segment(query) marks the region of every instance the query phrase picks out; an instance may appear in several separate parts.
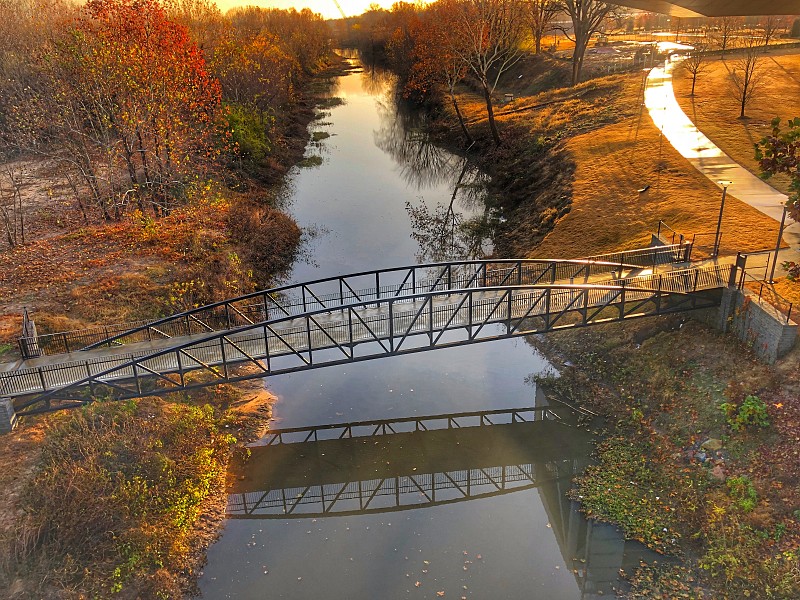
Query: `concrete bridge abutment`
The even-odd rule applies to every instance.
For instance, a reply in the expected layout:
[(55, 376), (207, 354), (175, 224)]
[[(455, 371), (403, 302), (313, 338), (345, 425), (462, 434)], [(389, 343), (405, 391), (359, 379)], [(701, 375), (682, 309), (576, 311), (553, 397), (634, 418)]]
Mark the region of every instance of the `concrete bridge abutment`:
[(14, 408), (13, 401), (9, 398), (0, 398), (0, 434), (10, 433), (17, 426), (17, 416)]
[(758, 297), (750, 293), (733, 288), (726, 288), (723, 293), (722, 303), (718, 309), (707, 309), (697, 312), (695, 317), (720, 331), (733, 334), (741, 341), (750, 347), (759, 359), (769, 364), (773, 364), (792, 349), (796, 343), (798, 332), (798, 324), (784, 315), (767, 302), (759, 302)]

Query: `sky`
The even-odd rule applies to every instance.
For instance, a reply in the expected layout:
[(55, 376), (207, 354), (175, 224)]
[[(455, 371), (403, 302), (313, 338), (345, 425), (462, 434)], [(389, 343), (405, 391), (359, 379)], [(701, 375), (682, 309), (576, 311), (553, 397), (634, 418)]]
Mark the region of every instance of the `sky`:
[[(337, 9), (334, 0), (214, 0), (218, 7), (224, 12), (235, 6), (258, 6), (268, 8), (289, 8), (293, 7), (299, 10), (305, 7), (309, 8), (327, 18), (340, 18), (340, 14)], [(389, 9), (395, 0), (338, 0), (346, 16), (354, 16), (362, 14), (373, 2)]]

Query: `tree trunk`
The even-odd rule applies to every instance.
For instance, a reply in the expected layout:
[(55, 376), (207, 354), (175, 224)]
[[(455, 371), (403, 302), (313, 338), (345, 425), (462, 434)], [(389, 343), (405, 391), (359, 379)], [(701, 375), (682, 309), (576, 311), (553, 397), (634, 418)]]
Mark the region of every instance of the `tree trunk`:
[(694, 97), (695, 93), (695, 88), (697, 76), (697, 75), (696, 71), (693, 75), (692, 85), (691, 92), (690, 96)]
[(460, 126), (465, 137), (467, 143), (471, 145), (474, 141), (469, 133), (458, 105), (455, 95), (451, 89), (451, 100), (459, 122)]
[(576, 40), (575, 49), (573, 53), (572, 68), (572, 80), (571, 85), (574, 86), (578, 84), (580, 80), (585, 51), (589, 41), (584, 41), (576, 35)]
[(482, 83), (487, 109), (489, 123), (492, 136), (496, 146), (500, 146), (502, 142), (497, 129), (494, 116), (490, 90), (486, 81), (482, 81)]

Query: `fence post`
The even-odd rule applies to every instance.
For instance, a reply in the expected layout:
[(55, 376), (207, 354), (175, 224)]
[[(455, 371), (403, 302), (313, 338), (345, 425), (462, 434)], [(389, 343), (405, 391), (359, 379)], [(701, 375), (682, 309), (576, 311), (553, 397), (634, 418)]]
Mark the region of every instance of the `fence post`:
[(17, 416), (11, 398), (0, 398), (0, 434), (9, 433), (17, 426)]

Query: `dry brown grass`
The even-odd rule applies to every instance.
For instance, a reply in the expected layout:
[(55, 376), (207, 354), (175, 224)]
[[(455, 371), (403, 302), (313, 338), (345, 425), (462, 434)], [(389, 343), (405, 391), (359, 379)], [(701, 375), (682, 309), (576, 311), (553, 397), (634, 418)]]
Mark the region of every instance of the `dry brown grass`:
[(788, 301), (793, 303), (793, 310), (794, 320), (797, 321), (800, 319), (800, 282), (796, 281), (790, 281), (784, 278), (776, 282), (773, 287), (775, 291)]
[[(647, 113), (636, 114), (640, 105), (641, 75), (630, 75), (625, 78), (625, 92), (609, 98), (608, 110), (626, 115), (617, 122), (569, 139), (565, 145), (577, 164), (571, 211), (530, 255), (543, 256), (575, 257), (640, 246), (649, 242), (659, 220), (663, 220), (681, 233), (689, 235), (715, 230), (720, 198), (719, 189), (699, 173), (663, 139)], [(732, 197), (724, 209), (722, 252), (749, 251), (767, 248), (776, 238), (778, 223)], [(649, 185), (649, 190), (641, 194), (637, 191)]]
[[(692, 80), (679, 70), (675, 75), (674, 84), (677, 98), (684, 111), (711, 140), (736, 161), (754, 173), (759, 174), (758, 164), (754, 156), (754, 145), (771, 131), (770, 122), (778, 115), (784, 123), (787, 119), (800, 116), (800, 49), (781, 50), (773, 49), (763, 59), (761, 68), (764, 75), (764, 85), (746, 112), (747, 119), (739, 119), (739, 106), (731, 91), (730, 74), (737, 56), (731, 55), (725, 60), (714, 60), (708, 71), (699, 75), (694, 99), (690, 95)], [(785, 194), (788, 190), (789, 179), (785, 176), (778, 176), (769, 180), (771, 184)]]

